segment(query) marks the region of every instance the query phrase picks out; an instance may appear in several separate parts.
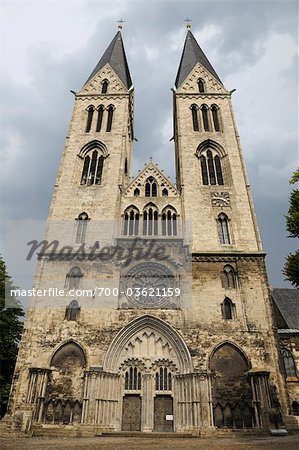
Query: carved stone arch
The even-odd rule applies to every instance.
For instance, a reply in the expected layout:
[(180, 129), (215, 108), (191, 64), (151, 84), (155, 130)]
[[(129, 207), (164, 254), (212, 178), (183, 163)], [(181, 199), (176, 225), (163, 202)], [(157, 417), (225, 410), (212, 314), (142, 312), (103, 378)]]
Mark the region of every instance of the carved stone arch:
[(143, 210), (143, 211), (149, 209), (147, 208), (152, 208), (158, 211), (159, 211), (157, 205), (152, 202), (147, 203), (144, 207)]
[(124, 210), (122, 214), (120, 215), (124, 216), (125, 213), (129, 211), (133, 210), (137, 213), (140, 214), (139, 208), (135, 205), (133, 204), (129, 204)]
[(108, 150), (105, 144), (102, 142), (98, 140), (93, 140), (84, 145), (80, 151), (78, 156), (82, 158), (91, 150), (95, 150), (96, 149), (100, 151), (104, 157), (105, 158), (109, 155)]
[(224, 340), (226, 341), (222, 341), (215, 346), (210, 354), (208, 358), (207, 365), (208, 370), (211, 370), (211, 362), (213, 357), (218, 350), (225, 345), (227, 345), (233, 348), (239, 352), (242, 356), (247, 366), (247, 370), (250, 370), (252, 366), (251, 365), (250, 360), (247, 356), (246, 354), (241, 347), (237, 344), (229, 340)]
[(221, 158), (227, 155), (224, 149), (220, 144), (215, 141), (211, 139), (207, 139), (199, 144), (196, 151), (196, 156), (199, 157), (200, 157), (202, 153), (206, 150), (210, 149), (215, 151)]
[[(133, 320), (119, 331), (112, 341), (105, 355), (103, 366), (104, 370), (109, 371), (118, 372), (120, 366), (128, 357), (127, 347), (133, 347), (140, 334), (144, 338), (153, 336), (162, 341), (161, 345), (163, 346), (164, 353), (167, 353), (167, 357), (173, 361), (178, 367), (179, 373), (189, 373), (193, 371), (193, 365), (189, 351), (183, 339), (175, 329), (164, 321), (151, 315), (144, 315)], [(142, 351), (139, 356), (137, 351), (136, 357), (144, 357), (146, 362), (150, 361), (151, 357), (156, 359), (161, 355), (145, 355)]]
[(167, 367), (173, 373), (177, 373), (178, 371), (177, 365), (168, 359), (162, 358), (158, 358), (160, 359), (157, 359), (152, 363), (150, 368), (152, 372), (153, 371), (156, 371), (158, 368), (163, 367)]
[(128, 358), (121, 364), (119, 368), (119, 372), (123, 374), (127, 369), (129, 367), (136, 367), (140, 369), (140, 370), (144, 372), (146, 370), (146, 366), (143, 361), (139, 358)]
[(85, 364), (81, 367), (87, 367), (87, 362), (88, 360), (87, 355), (85, 351), (81, 345), (76, 341), (72, 339), (68, 339), (62, 343), (57, 346), (49, 359), (49, 368), (53, 364), (53, 360), (55, 363), (55, 356), (60, 353), (59, 352), (64, 349), (68, 350), (67, 347), (69, 344), (74, 348), (69, 348), (70, 351), (74, 350), (78, 350), (78, 355), (80, 354), (82, 359), (82, 363)]

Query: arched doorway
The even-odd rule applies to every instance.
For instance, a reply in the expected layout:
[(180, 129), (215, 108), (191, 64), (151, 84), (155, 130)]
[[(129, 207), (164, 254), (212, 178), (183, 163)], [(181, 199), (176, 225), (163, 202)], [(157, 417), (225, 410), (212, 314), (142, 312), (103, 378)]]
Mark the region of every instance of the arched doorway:
[(228, 428), (250, 428), (254, 425), (253, 418), (254, 416), (252, 404), (252, 390), (248, 378), (247, 373), (250, 368), (248, 360), (243, 353), (234, 345), (230, 343), (224, 343), (216, 348), (210, 360), (210, 368), (213, 374), (212, 387), (213, 410), (214, 418), (214, 425), (219, 428), (227, 427)]
[(73, 341), (69, 341), (56, 350), (50, 362), (51, 371), (47, 386), (44, 404), (44, 411), (43, 418), (44, 422), (53, 423), (62, 423), (66, 424), (73, 423), (77, 423), (81, 421), (82, 400), (83, 380), (83, 370), (86, 365), (86, 357), (81, 347)]
[(120, 385), (121, 395), (121, 406), (120, 411), (121, 417), (119, 428), (125, 431), (171, 431), (175, 430), (174, 415), (174, 401), (175, 397), (174, 380), (177, 375), (189, 374), (193, 371), (191, 357), (186, 345), (177, 331), (164, 321), (150, 315), (146, 315), (133, 320), (119, 332), (110, 345), (105, 358), (103, 367), (105, 371), (121, 373)]

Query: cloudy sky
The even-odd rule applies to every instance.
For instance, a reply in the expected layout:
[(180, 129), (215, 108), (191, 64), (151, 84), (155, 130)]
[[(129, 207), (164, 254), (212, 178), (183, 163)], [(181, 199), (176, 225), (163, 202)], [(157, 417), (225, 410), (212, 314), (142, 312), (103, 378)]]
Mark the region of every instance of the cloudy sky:
[(186, 33), (184, 19), (188, 16), (192, 18), (192, 31), (227, 88), (237, 90), (233, 95), (234, 108), (254, 198), (264, 249), (268, 254), (267, 261), (270, 283), (275, 287), (288, 286), (281, 272), (285, 256), (295, 248), (295, 241), (286, 237), (284, 215), (287, 211), (290, 188), (287, 182), (298, 163), (297, 120), (298, 77), (297, 42), (298, 12), (297, 2), (279, 1), (150, 1), (55, 0), (49, 1), (1, 0), (1, 113), (1, 167), (2, 217), (21, 220), (46, 218), (55, 179), (73, 106), (73, 96), (69, 91), (81, 88), (116, 32), (116, 21), (121, 18), (126, 20), (123, 35), (127, 56), (135, 89), (135, 130), (138, 141), (134, 146), (134, 175), (151, 156), (173, 178), (174, 173), (173, 144), (168, 142), (172, 135), (172, 97), (170, 89), (173, 85)]

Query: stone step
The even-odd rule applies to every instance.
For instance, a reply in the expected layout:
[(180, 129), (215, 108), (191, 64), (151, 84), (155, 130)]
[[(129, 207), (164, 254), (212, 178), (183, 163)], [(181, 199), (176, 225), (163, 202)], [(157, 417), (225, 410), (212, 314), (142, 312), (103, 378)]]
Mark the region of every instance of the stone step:
[(149, 438), (151, 439), (156, 438), (191, 438), (198, 438), (199, 436), (198, 434), (186, 433), (164, 432), (152, 432), (130, 431), (120, 431), (118, 432), (104, 432), (100, 435), (101, 434), (96, 434), (96, 436), (109, 437), (126, 437)]

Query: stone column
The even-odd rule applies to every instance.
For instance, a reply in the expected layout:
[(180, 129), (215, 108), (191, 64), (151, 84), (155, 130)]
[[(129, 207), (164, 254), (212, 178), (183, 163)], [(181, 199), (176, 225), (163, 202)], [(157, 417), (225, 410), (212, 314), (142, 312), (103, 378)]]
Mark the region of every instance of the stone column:
[(251, 380), (251, 383), (253, 395), (253, 402), (255, 417), (256, 426), (258, 427), (269, 428), (269, 414), (271, 407), (271, 402), (269, 392), (269, 371), (253, 371), (248, 373)]
[(153, 384), (153, 380), (150, 372), (148, 370), (143, 376), (142, 402), (142, 431), (149, 432), (153, 431), (154, 423), (153, 424), (154, 406), (154, 399)]

